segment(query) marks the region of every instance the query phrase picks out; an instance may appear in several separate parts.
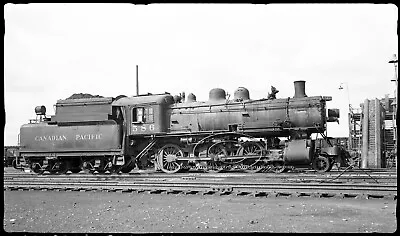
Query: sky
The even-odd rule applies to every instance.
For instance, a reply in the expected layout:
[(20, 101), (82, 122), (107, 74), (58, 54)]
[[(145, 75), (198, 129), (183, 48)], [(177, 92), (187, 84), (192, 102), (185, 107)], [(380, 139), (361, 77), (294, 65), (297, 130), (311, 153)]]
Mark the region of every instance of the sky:
[[(311, 96), (332, 96), (332, 101), (327, 102), (329, 108), (339, 108), (341, 112), (340, 123), (329, 123), (327, 134), (332, 137), (348, 137), (347, 115), (349, 103), (358, 108), (365, 99), (383, 98), (387, 94), (394, 97), (395, 83), (390, 81), (395, 75), (393, 64), (388, 63), (394, 54), (398, 54), (398, 39), (397, 32), (398, 10), (394, 4), (271, 4), (267, 5), (243, 4), (157, 4), (143, 5), (121, 4), (5, 4), (4, 9), (5, 26), (4, 43), (4, 102), (6, 117), (4, 132), (4, 145), (17, 145), (20, 126), (35, 118), (34, 107), (41, 105), (47, 106), (47, 115), (54, 115), (54, 106), (59, 99), (64, 99), (75, 93), (87, 93), (109, 97), (121, 95), (132, 96), (136, 94), (136, 64), (139, 68), (139, 94), (168, 92), (174, 95), (183, 91), (187, 94), (194, 93), (199, 101), (206, 101), (211, 88), (222, 88), (233, 97), (234, 89), (245, 86), (250, 92), (250, 99), (266, 98), (272, 85), (279, 90), (277, 98), (294, 97), (293, 81), (306, 80), (306, 95)], [(344, 89), (339, 90), (340, 83)]]

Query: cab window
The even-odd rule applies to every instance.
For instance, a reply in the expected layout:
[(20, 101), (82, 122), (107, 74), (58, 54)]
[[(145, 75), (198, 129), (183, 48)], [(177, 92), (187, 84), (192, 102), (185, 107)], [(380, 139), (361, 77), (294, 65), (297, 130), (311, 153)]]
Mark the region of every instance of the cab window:
[(152, 107), (137, 107), (132, 109), (132, 122), (143, 123), (154, 123), (154, 112)]
[(123, 121), (123, 114), (121, 108), (122, 107), (113, 107), (112, 110), (112, 119), (116, 121), (118, 123), (122, 123)]

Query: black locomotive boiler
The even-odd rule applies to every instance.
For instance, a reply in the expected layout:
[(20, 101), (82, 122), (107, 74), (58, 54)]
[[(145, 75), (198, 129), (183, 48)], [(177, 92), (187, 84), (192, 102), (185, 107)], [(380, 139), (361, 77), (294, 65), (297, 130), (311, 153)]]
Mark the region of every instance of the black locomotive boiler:
[(250, 172), (265, 170), (280, 172), (289, 166), (311, 166), (318, 171), (329, 171), (334, 163), (344, 163), (343, 150), (333, 145), (325, 148), (316, 148), (310, 134), (319, 133), (324, 137), (327, 123), (337, 121), (340, 113), (337, 109), (326, 109), (326, 102), (333, 98), (325, 96), (306, 96), (305, 91), (305, 81), (294, 81), (295, 97), (277, 99), (273, 96), (256, 100), (250, 99), (248, 90), (240, 86), (234, 93), (234, 99), (228, 100), (223, 89), (217, 88), (210, 91), (208, 101), (196, 101), (195, 95), (175, 97), (169, 94), (151, 94), (129, 97), (123, 96), (113, 97), (101, 97), (57, 100), (55, 116), (46, 117), (44, 106), (36, 107), (35, 111), (39, 119), (22, 126), (20, 130), (20, 154), (33, 171), (39, 173), (46, 171), (58, 173), (86, 171), (102, 173), (107, 172), (130, 172), (134, 167), (145, 168), (152, 167), (167, 173), (195, 169), (207, 171), (244, 170)]

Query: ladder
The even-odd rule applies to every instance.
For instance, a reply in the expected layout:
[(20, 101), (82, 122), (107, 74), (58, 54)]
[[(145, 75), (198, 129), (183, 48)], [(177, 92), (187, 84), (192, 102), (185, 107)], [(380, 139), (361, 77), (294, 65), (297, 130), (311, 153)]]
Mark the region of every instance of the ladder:
[(136, 160), (141, 158), (155, 145), (157, 141), (156, 139), (152, 139), (150, 143), (137, 155), (135, 159), (136, 159)]
[(375, 128), (376, 130), (375, 118), (376, 112), (375, 104), (371, 104), (369, 105), (368, 130), (368, 151), (371, 152), (372, 155), (375, 155), (375, 139), (380, 137), (375, 137)]
[(155, 145), (157, 141), (156, 139), (152, 139), (150, 143), (134, 158), (130, 158), (130, 159), (126, 165), (127, 166), (129, 166), (132, 162), (133, 160), (137, 160), (141, 158)]

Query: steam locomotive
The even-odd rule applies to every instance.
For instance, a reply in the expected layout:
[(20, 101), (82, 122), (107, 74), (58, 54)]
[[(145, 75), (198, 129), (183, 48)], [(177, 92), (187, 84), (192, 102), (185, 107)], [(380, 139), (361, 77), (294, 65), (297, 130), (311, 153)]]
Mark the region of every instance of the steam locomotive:
[(240, 87), (234, 93), (234, 98), (230, 100), (226, 98), (226, 92), (220, 88), (215, 88), (210, 91), (208, 101), (197, 101), (194, 94), (174, 96), (168, 93), (140, 95), (136, 96), (99, 97), (57, 100), (55, 115), (47, 117), (45, 106), (35, 107), (36, 119), (20, 128), (20, 154), (33, 172), (40, 173), (47, 171), (54, 174), (69, 171), (75, 173), (82, 171), (94, 173), (115, 172), (129, 173), (133, 168), (153, 168), (169, 173), (194, 169), (215, 172), (231, 170), (243, 170), (251, 173), (266, 170), (281, 172), (289, 167), (307, 166), (321, 172), (329, 171), (335, 163), (344, 163), (344, 151), (333, 145), (318, 149), (310, 134), (318, 133), (325, 137), (326, 123), (338, 121), (339, 109), (326, 109), (326, 102), (333, 98), (326, 96), (316, 96), (308, 97), (305, 93), (305, 81), (294, 81), (295, 95), (291, 98), (275, 98), (276, 89), (266, 98), (256, 100), (250, 99), (249, 92), (246, 88)]

